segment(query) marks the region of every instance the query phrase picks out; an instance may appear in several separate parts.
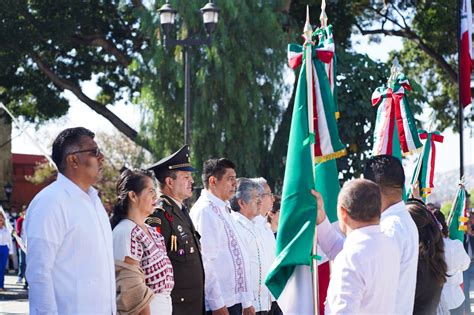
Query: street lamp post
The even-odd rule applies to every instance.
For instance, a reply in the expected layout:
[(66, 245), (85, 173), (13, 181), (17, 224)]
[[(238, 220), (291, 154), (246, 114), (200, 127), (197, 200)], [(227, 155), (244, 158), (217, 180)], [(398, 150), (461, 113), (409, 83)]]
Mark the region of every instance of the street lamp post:
[(206, 45), (210, 46), (212, 39), (211, 34), (215, 31), (219, 16), (219, 8), (211, 1), (202, 8), (200, 10), (202, 14), (207, 36), (205, 39), (187, 37), (186, 39), (174, 39), (169, 36), (175, 23), (175, 19), (177, 12), (169, 3), (168, 1), (158, 10), (160, 17), (160, 23), (163, 29), (164, 37), (164, 43), (165, 47), (171, 47), (179, 45), (183, 47), (184, 63), (185, 78), (184, 113), (184, 144), (190, 144), (191, 105), (190, 92), (190, 63), (188, 50), (193, 46), (197, 46)]

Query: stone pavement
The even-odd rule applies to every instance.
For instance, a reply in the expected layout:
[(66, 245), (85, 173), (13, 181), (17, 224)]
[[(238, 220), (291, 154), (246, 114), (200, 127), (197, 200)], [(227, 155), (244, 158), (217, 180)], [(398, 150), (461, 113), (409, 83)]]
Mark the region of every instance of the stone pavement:
[[(5, 287), (6, 291), (0, 292), (0, 315), (11, 315), (28, 314), (28, 291), (23, 288), (23, 284), (16, 284), (17, 278), (16, 274), (11, 274), (5, 275)], [(471, 285), (470, 298), (471, 314), (474, 314), (474, 279), (471, 279)]]
[(28, 291), (23, 288), (24, 284), (17, 284), (17, 275), (12, 273), (5, 275), (5, 291), (0, 291), (0, 315), (21, 314), (28, 314)]

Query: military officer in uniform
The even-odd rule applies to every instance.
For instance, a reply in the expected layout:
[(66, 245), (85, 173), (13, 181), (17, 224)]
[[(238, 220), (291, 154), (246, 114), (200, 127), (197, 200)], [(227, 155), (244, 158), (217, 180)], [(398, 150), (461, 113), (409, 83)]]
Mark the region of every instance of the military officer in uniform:
[(204, 272), (200, 248), (199, 237), (190, 218), (188, 209), (184, 206), (184, 200), (192, 196), (192, 172), (196, 171), (189, 162), (189, 148), (186, 144), (176, 152), (153, 165), (148, 169), (153, 170), (158, 181), (161, 195), (158, 200), (155, 212), (147, 219), (146, 223), (156, 228), (163, 236), (166, 243), (168, 255), (173, 266), (175, 286), (171, 294), (173, 307), (173, 315), (179, 315), (204, 314)]

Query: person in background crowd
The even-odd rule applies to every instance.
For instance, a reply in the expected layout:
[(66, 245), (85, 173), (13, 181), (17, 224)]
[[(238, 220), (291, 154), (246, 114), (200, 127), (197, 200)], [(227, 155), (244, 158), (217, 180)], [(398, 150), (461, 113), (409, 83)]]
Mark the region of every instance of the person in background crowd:
[(255, 181), (245, 178), (238, 178), (236, 193), (230, 201), (230, 206), (233, 211), (231, 214), (237, 223), (237, 233), (245, 245), (245, 249), (248, 255), (250, 263), (250, 279), (252, 287), (254, 299), (252, 303), (257, 315), (267, 315), (271, 307), (271, 296), (269, 291), (264, 282), (271, 263), (265, 256), (265, 242), (260, 233), (260, 222), (254, 219), (259, 215), (262, 204), (262, 196), (264, 192), (262, 186)]
[(468, 269), (470, 264), (470, 257), (465, 251), (462, 243), (458, 240), (453, 240), (449, 238), (449, 230), (447, 226), (444, 214), (438, 210), (433, 213), (434, 215), (442, 227), (442, 231), (445, 248), (445, 259), (447, 267), (447, 278), (442, 290), (440, 302), (437, 311), (437, 315), (446, 314), (453, 314), (460, 315), (464, 314), (464, 304), (465, 296), (462, 288), (463, 280), (463, 274), (462, 272)]
[[(334, 260), (325, 306), (325, 314), (396, 314), (396, 304), (397, 288), (399, 287), (400, 255), (397, 243), (394, 239), (387, 236), (381, 231), (380, 221), (381, 197), (380, 190), (376, 183), (363, 179), (355, 179), (345, 184), (341, 190), (338, 197), (337, 215), (340, 229), (346, 236), (345, 241), (330, 224), (325, 214), (323, 201), (320, 194), (313, 192), (317, 199), (318, 214), (317, 219), (319, 233), (318, 242), (326, 255)], [(342, 250), (340, 246), (343, 242)]]
[[(25, 279), (26, 261), (26, 255), (25, 251), (22, 250), (18, 244), (17, 246), (19, 253), (19, 270), (18, 275), (17, 284), (22, 284), (24, 277)], [(23, 232), (23, 224), (27, 209), (26, 205), (23, 205), (22, 210), (19, 217), (16, 221), (16, 231), (17, 237), (22, 238)]]
[(274, 195), (274, 201), (273, 208), (266, 214), (267, 222), (267, 223), (270, 227), (276, 239), (276, 236), (278, 228), (279, 219), (281, 206), (281, 197), (277, 195)]
[[(166, 252), (166, 246), (162, 235), (144, 222), (150, 214), (152, 214), (156, 205), (157, 196), (151, 171), (126, 169), (121, 175), (117, 183), (117, 199), (113, 208), (113, 215), (111, 219), (111, 224), (113, 231), (113, 239), (114, 257), (116, 266), (117, 286), (118, 290), (117, 305), (119, 313), (126, 313), (143, 312), (143, 314), (172, 315), (171, 291), (174, 285), (172, 266)], [(138, 297), (145, 295), (147, 299), (134, 298), (130, 291), (133, 287), (126, 282), (130, 279), (137, 280), (144, 278), (138, 291), (142, 293)], [(154, 296), (149, 296), (146, 287), (150, 288), (153, 292)], [(123, 273), (132, 275), (127, 278)]]
[(365, 179), (373, 181), (380, 187), (382, 199), (381, 216), (380, 226), (384, 234), (394, 239), (398, 245), (400, 256), (400, 277), (396, 301), (396, 313), (409, 314), (413, 313), (413, 308), (415, 296), (416, 280), (419, 247), (418, 230), (403, 201), (403, 189), (405, 181), (405, 177), (403, 167), (399, 159), (390, 155), (379, 155), (370, 158), (366, 163), (363, 175)]
[(173, 305), (173, 315), (203, 315), (205, 311), (204, 302), (204, 272), (200, 247), (199, 236), (190, 218), (188, 209), (184, 205), (185, 200), (191, 197), (193, 193), (193, 183), (192, 172), (196, 171), (189, 162), (189, 148), (186, 144), (180, 150), (152, 165), (149, 169), (154, 171), (159, 184), (161, 194), (157, 202), (157, 206), (154, 212), (146, 221), (150, 226), (154, 227), (163, 235), (166, 245), (167, 252), (173, 266), (175, 284), (171, 294)]
[[(256, 224), (261, 239), (262, 239), (264, 247), (265, 265), (269, 267), (272, 264), (276, 257), (276, 246), (275, 235), (268, 223), (266, 216), (274, 209), (274, 196), (270, 187), (265, 178), (261, 177), (257, 178), (252, 178), (253, 181), (261, 186), (263, 190), (261, 201), (261, 205), (259, 209), (259, 213), (253, 220)], [(268, 314), (271, 315), (281, 315), (282, 313), (274, 297), (270, 295), (272, 300), (271, 309)]]
[(468, 229), (464, 236), (464, 246), (465, 250), (471, 258), (471, 263), (469, 268), (463, 272), (464, 288), (464, 293), (466, 302), (464, 304), (466, 313), (469, 314), (471, 313), (470, 306), (470, 282), (473, 277), (474, 273), (474, 262), (473, 264), (474, 256), (474, 214), (472, 210), (470, 202), (470, 195), (466, 190), (466, 207), (468, 216), (468, 220), (467, 225), (468, 225)]
[(4, 280), (5, 272), (9, 256), (13, 254), (13, 245), (11, 236), (11, 232), (6, 226), (6, 219), (4, 214), (0, 211), (0, 291), (4, 291)]
[(430, 212), (422, 201), (418, 199), (411, 198), (407, 200), (406, 206), (418, 229), (419, 237), (419, 256), (416, 283), (415, 300), (413, 314), (435, 314), (440, 300), (441, 293), (443, 286), (446, 281), (447, 267), (444, 256), (445, 255), (443, 238), (434, 215)]
[(28, 244), (26, 274), (29, 285), (29, 306), (31, 315), (42, 314), (84, 314), (107, 315), (116, 314), (115, 282), (111, 227), (107, 215), (96, 190), (92, 187), (102, 176), (103, 155), (94, 139), (94, 133), (84, 127), (64, 129), (54, 141), (52, 147), (52, 158), (58, 169), (58, 179), (38, 193), (30, 204), (24, 224)]
[(245, 246), (238, 236), (235, 223), (230, 214), (229, 200), (234, 196), (236, 189), (236, 180), (235, 163), (225, 158), (219, 159), (211, 159), (204, 162), (202, 173), (202, 177), (204, 188), (199, 198), (192, 208), (190, 215), (195, 226), (201, 237), (203, 263), (205, 272), (205, 299), (207, 314), (254, 315), (255, 311), (252, 305), (253, 299), (250, 278), (249, 260), (245, 250)]
[[(12, 269), (16, 272), (19, 272), (19, 254), (20, 256), (19, 250), (15, 245), (10, 256), (9, 257), (7, 264), (7, 269)], [(18, 207), (14, 206), (10, 206), (12, 207), (8, 210), (10, 211), (5, 212), (6, 217), (5, 217), (9, 224), (13, 229), (14, 232), (16, 229), (16, 222), (19, 217)], [(14, 244), (16, 244), (16, 241), (12, 233), (11, 237), (13, 245)]]

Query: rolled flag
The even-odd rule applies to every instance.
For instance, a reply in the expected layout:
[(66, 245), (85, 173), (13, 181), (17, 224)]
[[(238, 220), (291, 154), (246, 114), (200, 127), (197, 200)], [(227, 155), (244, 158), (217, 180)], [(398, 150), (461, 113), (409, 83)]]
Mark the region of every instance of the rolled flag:
[[(413, 90), (404, 74), (400, 73), (390, 82), (388, 87), (383, 86), (378, 88), (373, 92), (372, 99), (372, 106), (378, 106), (374, 135), (373, 155), (377, 155), (386, 154), (393, 155), (393, 147), (394, 137), (398, 137), (402, 153), (406, 155), (420, 148), (422, 145), (417, 132), (415, 120), (411, 111), (407, 95), (407, 91)], [(396, 134), (395, 129), (399, 130)]]
[(460, 8), (461, 10), (461, 30), (459, 46), (459, 62), (460, 66), (459, 85), (461, 106), (465, 107), (471, 103), (471, 75), (473, 66), (472, 63), (472, 17), (471, 0), (462, 0)]
[(449, 214), (447, 223), (449, 228), (449, 236), (451, 239), (455, 239), (459, 240), (463, 242), (465, 232), (467, 231), (467, 223), (468, 219), (467, 216), (467, 212), (466, 193), (463, 182), (462, 180), (458, 185), (456, 196)]
[(435, 159), (436, 161), (436, 142), (442, 143), (444, 138), (439, 132), (428, 132), (424, 130), (420, 130), (418, 131), (420, 139), (426, 140), (425, 144), (419, 158), (413, 175), (411, 181), (411, 185), (414, 185), (417, 181), (419, 184), (420, 192), (422, 197), (425, 198), (429, 195), (434, 187)]

